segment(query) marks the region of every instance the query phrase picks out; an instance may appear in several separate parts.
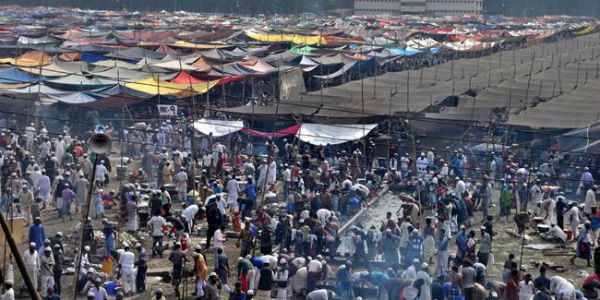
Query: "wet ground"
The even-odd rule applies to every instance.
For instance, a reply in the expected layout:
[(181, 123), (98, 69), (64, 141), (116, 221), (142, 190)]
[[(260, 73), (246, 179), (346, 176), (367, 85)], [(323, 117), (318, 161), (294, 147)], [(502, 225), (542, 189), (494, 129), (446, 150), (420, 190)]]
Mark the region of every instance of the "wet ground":
[[(495, 263), (488, 270), (488, 278), (492, 280), (501, 280), (502, 268), (504, 262), (510, 253), (515, 254), (518, 263), (521, 260), (523, 265), (527, 267), (528, 272), (532, 274), (534, 278), (540, 275), (538, 271), (535, 267), (533, 263), (545, 263), (551, 266), (564, 266), (565, 272), (557, 272), (553, 270), (548, 270), (547, 276), (551, 277), (556, 275), (564, 277), (573, 281), (576, 288), (581, 288), (582, 283), (585, 278), (577, 275), (582, 271), (589, 274), (593, 273), (593, 268), (586, 267), (586, 262), (582, 260), (576, 260), (576, 264), (572, 265), (568, 260), (573, 256), (565, 251), (576, 247), (574, 241), (565, 245), (567, 249), (562, 253), (556, 254), (546, 254), (539, 250), (530, 249), (524, 246), (521, 259), (521, 239), (510, 235), (506, 231), (506, 229), (516, 230), (516, 226), (511, 217), (507, 219), (504, 217), (494, 221), (494, 230), (498, 233), (493, 242), (493, 250), (495, 259)], [(357, 223), (361, 223), (364, 229), (373, 225), (378, 228), (385, 219), (387, 212), (392, 212), (395, 218), (396, 212), (401, 204), (397, 196), (390, 192), (384, 195), (357, 220)], [(476, 236), (479, 237), (479, 228), (483, 221), (482, 213), (477, 210), (474, 214), (473, 225), (469, 228), (476, 231)], [(526, 232), (531, 238), (530, 244), (550, 244), (546, 241), (542, 240), (535, 230), (531, 229)], [(455, 252), (457, 247), (452, 240), (450, 247), (450, 253)], [(491, 215), (497, 216), (498, 212), (497, 206), (491, 209)], [(431, 210), (425, 210), (425, 216), (429, 216), (435, 213)], [(493, 194), (496, 195), (497, 191)]]

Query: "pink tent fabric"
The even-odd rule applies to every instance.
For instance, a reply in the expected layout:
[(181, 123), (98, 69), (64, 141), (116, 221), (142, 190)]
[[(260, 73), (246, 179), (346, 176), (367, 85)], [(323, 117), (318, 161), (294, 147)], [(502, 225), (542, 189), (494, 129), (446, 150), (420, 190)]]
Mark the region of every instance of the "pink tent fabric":
[(301, 125), (302, 124), (298, 124), (273, 132), (266, 132), (254, 130), (247, 128), (245, 128), (241, 129), (241, 132), (251, 135), (264, 138), (277, 138), (289, 135), (293, 135), (297, 134), (298, 131)]

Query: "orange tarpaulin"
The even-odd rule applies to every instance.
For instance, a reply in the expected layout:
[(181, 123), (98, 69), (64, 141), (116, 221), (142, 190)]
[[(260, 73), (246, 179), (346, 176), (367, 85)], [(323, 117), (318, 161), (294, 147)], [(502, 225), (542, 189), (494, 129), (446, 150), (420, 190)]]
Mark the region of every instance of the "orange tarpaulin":
[(70, 52), (68, 53), (64, 53), (59, 56), (60, 59), (64, 61), (76, 61), (81, 59), (81, 53), (77, 52)]
[(41, 66), (49, 65), (52, 61), (52, 57), (40, 51), (30, 51), (16, 58), (4, 58), (0, 59), (0, 63), (9, 64), (16, 66), (28, 67)]
[(217, 61), (212, 60), (202, 56), (192, 64), (190, 65), (192, 66), (202, 70), (207, 70), (214, 66), (218, 66), (230, 64), (231, 63), (221, 63)]
[[(186, 72), (180, 72), (177, 76), (169, 82), (182, 85), (189, 84), (195, 85), (193, 84), (198, 84), (205, 83), (210, 81), (200, 79)], [(242, 79), (245, 75), (238, 75), (236, 76), (232, 76), (224, 77), (218, 80), (217, 86)]]

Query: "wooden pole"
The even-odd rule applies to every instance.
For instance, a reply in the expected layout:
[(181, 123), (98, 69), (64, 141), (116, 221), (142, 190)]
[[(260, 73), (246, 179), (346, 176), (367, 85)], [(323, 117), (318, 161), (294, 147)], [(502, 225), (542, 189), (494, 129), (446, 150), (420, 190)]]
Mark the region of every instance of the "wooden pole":
[(76, 299), (76, 288), (81, 267), (81, 262), (83, 254), (84, 240), (84, 232), (86, 227), (88, 223), (89, 212), (93, 189), (95, 185), (96, 176), (95, 176), (98, 159), (99, 154), (96, 153), (91, 174), (92, 176), (90, 184), (86, 198), (86, 201), (83, 210), (81, 226), (79, 234), (79, 251), (76, 257), (75, 264), (75, 272), (73, 280), (72, 289), (72, 299)]
[(562, 54), (559, 54), (559, 63), (558, 72), (559, 90), (559, 94), (562, 94), (563, 89), (562, 88), (561, 72), (562, 66)]
[(579, 57), (577, 70), (576, 79), (576, 83), (574, 88), (577, 88), (579, 84), (580, 71), (581, 63), (581, 54)]
[(529, 92), (530, 87), (533, 68), (535, 61), (535, 51), (533, 54), (533, 58), (531, 63), (529, 75), (528, 80), (527, 88), (525, 97), (524, 102), (524, 109), (526, 109), (527, 108)]
[[(5, 220), (3, 214), (0, 213), (0, 224), (13, 256), (21, 274), (30, 296), (32, 300), (41, 300), (40, 296), (37, 292), (36, 288), (37, 284), (33, 282), (27, 269), (20, 251)], [(75, 290), (75, 284), (72, 289)]]

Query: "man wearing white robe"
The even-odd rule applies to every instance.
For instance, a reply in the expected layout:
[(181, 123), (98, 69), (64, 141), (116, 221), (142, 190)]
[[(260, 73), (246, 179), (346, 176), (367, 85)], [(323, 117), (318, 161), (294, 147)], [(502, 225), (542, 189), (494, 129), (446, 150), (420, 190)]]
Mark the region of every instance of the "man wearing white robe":
[(88, 192), (89, 184), (88, 180), (84, 178), (84, 174), (80, 173), (78, 179), (74, 182), (76, 196), (75, 197), (76, 207), (76, 211), (79, 211), (78, 208), (83, 206)]
[(65, 150), (65, 143), (64, 143), (62, 135), (59, 135), (58, 139), (55, 143), (54, 145), (55, 149), (55, 156), (57, 157), (59, 165), (61, 164), (62, 160)]
[(187, 192), (187, 186), (188, 176), (186, 172), (184, 167), (181, 167), (179, 172), (176, 174), (175, 178), (176, 184), (176, 188), (178, 193), (177, 195), (180, 201), (184, 202), (185, 200), (186, 202)]
[(232, 179), (230, 179), (227, 185), (227, 203), (231, 210), (236, 211), (238, 210), (238, 205), (237, 201), (240, 188), (238, 179), (240, 178), (236, 176)]
[(122, 274), (121, 279), (123, 286), (124, 291), (126, 295), (132, 294), (135, 290), (135, 286), (134, 265), (135, 255), (131, 252), (129, 244), (125, 244), (124, 247), (124, 251), (119, 255), (119, 259), (118, 264), (120, 265)]
[(29, 249), (25, 251), (23, 257), (26, 268), (30, 276), (33, 283), (37, 285), (38, 281), (38, 276), (40, 269), (40, 258), (38, 253), (36, 243), (30, 243)]
[(45, 174), (45, 171), (43, 171), (42, 174), (34, 184), (34, 188), (38, 193), (38, 195), (42, 200), (45, 206), (50, 200), (51, 196), (51, 185), (49, 177)]

